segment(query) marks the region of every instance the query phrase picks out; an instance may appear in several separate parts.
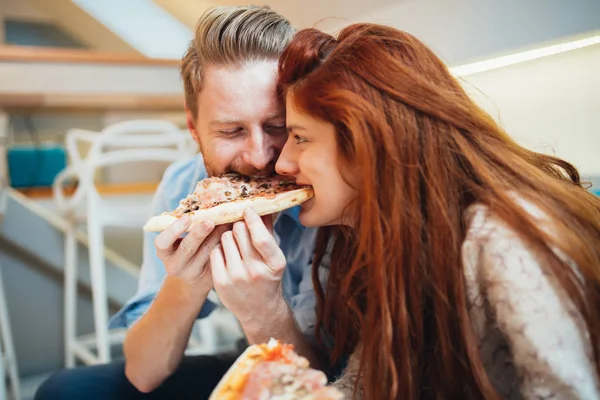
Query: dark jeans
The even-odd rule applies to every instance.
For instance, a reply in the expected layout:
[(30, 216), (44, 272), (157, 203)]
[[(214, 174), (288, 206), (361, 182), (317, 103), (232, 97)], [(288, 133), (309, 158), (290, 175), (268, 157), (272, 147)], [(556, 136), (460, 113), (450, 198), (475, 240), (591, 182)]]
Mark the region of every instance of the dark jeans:
[(81, 400), (160, 399), (191, 399), (198, 400), (207, 399), (214, 388), (225, 373), (240, 354), (213, 356), (185, 356), (175, 373), (153, 392), (146, 394), (139, 392), (127, 379), (124, 372), (125, 361), (116, 361), (109, 364), (64, 370), (55, 373), (41, 385), (35, 396), (34, 400)]

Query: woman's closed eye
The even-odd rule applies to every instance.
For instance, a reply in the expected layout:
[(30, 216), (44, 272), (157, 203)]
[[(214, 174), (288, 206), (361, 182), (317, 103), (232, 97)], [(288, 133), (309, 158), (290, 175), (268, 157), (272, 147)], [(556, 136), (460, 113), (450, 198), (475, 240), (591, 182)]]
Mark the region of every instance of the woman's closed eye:
[(307, 141), (307, 139), (303, 137), (296, 134), (293, 134), (292, 136), (297, 144), (299, 144), (303, 143)]

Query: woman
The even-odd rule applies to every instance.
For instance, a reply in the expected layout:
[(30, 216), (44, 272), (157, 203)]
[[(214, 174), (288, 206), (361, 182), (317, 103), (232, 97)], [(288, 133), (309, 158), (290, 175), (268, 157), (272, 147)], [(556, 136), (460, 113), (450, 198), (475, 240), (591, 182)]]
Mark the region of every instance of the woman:
[(320, 291), (319, 325), (334, 343), (334, 358), (354, 352), (349, 367), (337, 385), (368, 399), (567, 398), (600, 399), (598, 377), (600, 317), (600, 200), (583, 189), (577, 170), (566, 161), (527, 150), (514, 142), (494, 121), (471, 100), (445, 66), (427, 47), (407, 33), (379, 25), (359, 24), (343, 29), (337, 39), (313, 29), (298, 32), (280, 60), (280, 86), (287, 103), (287, 120), (290, 136), (277, 164), (277, 170), (315, 188), (315, 198), (304, 204), (299, 219), (306, 226), (323, 226), (315, 265), (319, 265), (330, 239), (332, 243), (328, 285)]

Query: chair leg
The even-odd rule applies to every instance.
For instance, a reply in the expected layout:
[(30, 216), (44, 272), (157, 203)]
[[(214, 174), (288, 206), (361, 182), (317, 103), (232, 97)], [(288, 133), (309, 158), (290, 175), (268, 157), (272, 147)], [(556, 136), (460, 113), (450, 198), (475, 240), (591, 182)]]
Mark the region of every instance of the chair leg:
[(77, 311), (77, 274), (78, 276), (77, 255), (76, 225), (72, 224), (69, 228), (68, 232), (65, 236), (65, 258), (64, 281), (64, 309), (65, 361), (66, 368), (74, 368), (76, 360), (74, 349), (76, 341)]
[(4, 347), (3, 364), (7, 369), (0, 378), (4, 381), (5, 373), (8, 373), (13, 400), (20, 400), (20, 382), (17, 363), (12, 336), (9, 316), (6, 301), (4, 287), (0, 269), (0, 332), (2, 339), (1, 341)]
[(108, 331), (108, 303), (106, 287), (103, 228), (99, 219), (97, 201), (91, 201), (88, 204), (88, 220), (87, 227), (89, 243), (92, 295), (94, 315), (95, 331), (99, 363), (108, 363), (110, 360), (110, 345)]
[(0, 400), (5, 400), (7, 396), (6, 379), (5, 360), (4, 349), (3, 351), (4, 346), (2, 342), (2, 340), (0, 340)]

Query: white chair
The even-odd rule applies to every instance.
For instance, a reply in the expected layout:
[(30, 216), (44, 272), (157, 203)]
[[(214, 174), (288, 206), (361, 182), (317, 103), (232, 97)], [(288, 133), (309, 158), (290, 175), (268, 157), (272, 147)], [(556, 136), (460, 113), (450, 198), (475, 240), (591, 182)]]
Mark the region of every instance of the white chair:
[[(18, 371), (18, 366), (13, 343), (11, 326), (5, 294), (0, 264), (0, 399), (6, 398), (6, 389), (5, 384), (7, 375), (10, 386), (10, 392), (13, 400), (20, 400), (20, 381)], [(6, 202), (6, 195), (1, 181), (0, 183), (0, 222), (4, 214)]]
[[(65, 293), (64, 299), (65, 361), (67, 368), (74, 367), (77, 358), (89, 365), (110, 362), (111, 344), (121, 343), (124, 337), (124, 330), (109, 331), (107, 327), (108, 315), (108, 301), (106, 287), (104, 251), (104, 227), (135, 228), (139, 230), (150, 215), (150, 200), (147, 208), (141, 207), (139, 203), (119, 205), (100, 196), (95, 185), (95, 175), (99, 169), (122, 164), (157, 162), (173, 162), (190, 157), (196, 152), (189, 142), (189, 135), (170, 122), (157, 120), (132, 120), (111, 125), (99, 133), (75, 129), (66, 134), (66, 145), (72, 164), (57, 176), (53, 185), (54, 197), (59, 208), (67, 216), (71, 226), (65, 238), (65, 273), (64, 277)], [(76, 235), (78, 224), (86, 222), (89, 245), (90, 273), (94, 318), (95, 334), (77, 338), (76, 329), (77, 279), (77, 246)], [(64, 184), (75, 179), (78, 184), (73, 196), (67, 199), (64, 193)], [(78, 145), (83, 142), (90, 146), (86, 156), (82, 159)], [(214, 343), (214, 336), (207, 332), (207, 337)], [(95, 346), (97, 355), (91, 351)]]

